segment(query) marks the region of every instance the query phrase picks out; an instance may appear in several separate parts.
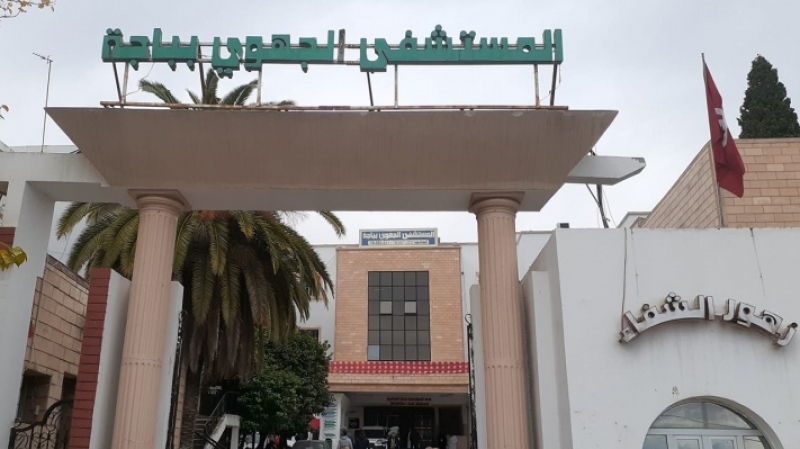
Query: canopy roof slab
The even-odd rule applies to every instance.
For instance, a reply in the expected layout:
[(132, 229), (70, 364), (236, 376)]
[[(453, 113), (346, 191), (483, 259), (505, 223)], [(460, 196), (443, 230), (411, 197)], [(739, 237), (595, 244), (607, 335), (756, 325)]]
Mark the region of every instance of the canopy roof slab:
[(113, 108), (48, 108), (48, 113), (93, 165), (110, 189), (178, 189), (194, 209), (233, 209), (451, 211), (467, 211), (472, 193), (524, 192), (520, 211), (539, 211), (601, 137), (618, 112), (614, 111), (540, 110), (487, 111), (291, 111), (201, 110)]

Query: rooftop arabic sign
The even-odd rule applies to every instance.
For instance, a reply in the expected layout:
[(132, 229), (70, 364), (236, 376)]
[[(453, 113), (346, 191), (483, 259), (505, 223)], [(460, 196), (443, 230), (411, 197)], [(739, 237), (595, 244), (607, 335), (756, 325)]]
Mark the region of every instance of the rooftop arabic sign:
[(782, 328), (783, 318), (769, 310), (761, 310), (758, 314), (755, 306), (742, 302), (737, 302), (733, 299), (728, 299), (725, 313), (717, 316), (713, 298), (709, 296), (698, 296), (691, 308), (689, 301), (681, 300), (681, 297), (671, 292), (666, 298), (666, 305), (651, 307), (646, 303), (642, 308), (642, 317), (636, 317), (629, 311), (624, 314), (624, 326), (620, 336), (620, 342), (627, 343), (635, 339), (644, 332), (658, 325), (671, 322), (689, 320), (698, 320), (715, 321), (718, 316), (720, 321), (738, 325), (744, 328), (756, 330), (768, 336), (776, 346), (783, 347), (789, 344), (797, 330), (798, 324), (793, 322)]
[(381, 247), (406, 247), (410, 246), (419, 247), (433, 247), (438, 246), (438, 240), (437, 229), (431, 228), (429, 229), (405, 229), (383, 230), (361, 230), (360, 235), (359, 246), (372, 248)]
[[(305, 73), (309, 64), (338, 64), (359, 65), (362, 72), (385, 72), (388, 65), (473, 65), (560, 64), (563, 60), (562, 30), (545, 30), (539, 44), (534, 37), (519, 37), (513, 45), (508, 38), (477, 38), (474, 31), (461, 31), (458, 38), (461, 44), (455, 44), (447, 32), (438, 24), (425, 40), (413, 36), (412, 31), (408, 31), (398, 45), (391, 45), (383, 38), (375, 39), (374, 44), (369, 44), (362, 38), (359, 45), (349, 45), (344, 42), (345, 31), (340, 29), (338, 45), (334, 41), (334, 31), (328, 31), (326, 45), (319, 44), (316, 38), (301, 37), (296, 44), (291, 44), (291, 36), (287, 34), (273, 34), (267, 44), (262, 37), (248, 36), (243, 42), (237, 37), (228, 37), (224, 44), (221, 38), (215, 37), (212, 43), (203, 43), (194, 35), (187, 42), (174, 35), (168, 43), (163, 42), (162, 30), (158, 27), (153, 31), (152, 40), (147, 36), (132, 36), (125, 43), (121, 29), (108, 29), (103, 39), (102, 58), (103, 62), (125, 62), (137, 71), (139, 63), (167, 63), (174, 72), (178, 64), (185, 63), (192, 71), (198, 63), (209, 63), (220, 77), (230, 77), (243, 66), (246, 71), (261, 71), (263, 64), (300, 64)], [(360, 50), (360, 59), (356, 61), (344, 61), (345, 48)], [(201, 47), (212, 47), (210, 59), (201, 51)], [(335, 49), (339, 55), (334, 58)]]

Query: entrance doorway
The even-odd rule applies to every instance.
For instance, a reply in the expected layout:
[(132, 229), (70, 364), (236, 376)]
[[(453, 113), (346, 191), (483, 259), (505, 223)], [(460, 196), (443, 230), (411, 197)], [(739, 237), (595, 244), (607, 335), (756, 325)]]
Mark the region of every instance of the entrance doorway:
[(750, 421), (743, 416), (723, 406), (708, 402), (697, 402), (679, 405), (668, 410), (659, 417), (652, 425), (644, 442), (643, 449), (767, 449), (771, 448), (762, 432)]
[(434, 421), (434, 409), (431, 407), (364, 407), (364, 426), (380, 426), (388, 428), (394, 427), (398, 427), (403, 449), (407, 447), (409, 432), (413, 428), (419, 437), (420, 447), (424, 448), (434, 444), (434, 437), (433, 433)]

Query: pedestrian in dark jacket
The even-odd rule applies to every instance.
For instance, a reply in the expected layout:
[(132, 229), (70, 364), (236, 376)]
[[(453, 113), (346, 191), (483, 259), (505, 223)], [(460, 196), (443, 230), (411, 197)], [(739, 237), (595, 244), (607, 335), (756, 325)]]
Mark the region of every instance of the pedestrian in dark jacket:
[(363, 431), (359, 431), (356, 438), (354, 442), (354, 449), (369, 449), (369, 441), (366, 437), (364, 432)]

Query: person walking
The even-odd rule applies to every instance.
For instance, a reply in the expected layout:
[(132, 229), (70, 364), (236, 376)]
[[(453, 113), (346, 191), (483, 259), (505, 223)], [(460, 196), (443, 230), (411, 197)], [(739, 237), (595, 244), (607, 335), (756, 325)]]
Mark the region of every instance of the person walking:
[(338, 448), (341, 449), (355, 449), (353, 443), (349, 437), (349, 436), (346, 429), (341, 429), (341, 436), (339, 442)]
[(353, 443), (354, 449), (369, 449), (369, 441), (366, 437), (364, 431), (359, 431)]

